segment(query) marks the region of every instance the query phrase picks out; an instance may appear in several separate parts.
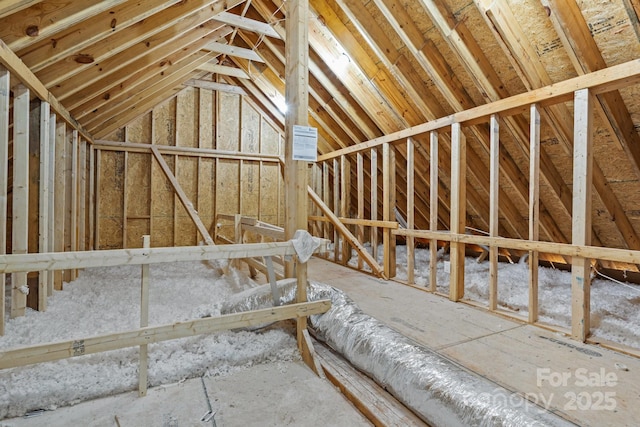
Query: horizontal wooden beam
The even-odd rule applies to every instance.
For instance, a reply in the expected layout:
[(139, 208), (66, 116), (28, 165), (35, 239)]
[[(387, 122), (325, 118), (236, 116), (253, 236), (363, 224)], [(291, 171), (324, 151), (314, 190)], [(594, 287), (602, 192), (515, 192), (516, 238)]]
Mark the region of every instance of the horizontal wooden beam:
[(218, 53), (227, 55), (229, 56), (242, 58), (253, 61), (263, 63), (264, 61), (254, 50), (243, 48), (238, 47), (217, 42), (211, 42), (206, 45), (203, 49)]
[(210, 62), (198, 66), (198, 70), (209, 72), (214, 74), (218, 74), (244, 79), (250, 79), (250, 77), (245, 71), (241, 69), (236, 67), (226, 66), (218, 64), (214, 64)]
[(219, 22), (241, 29), (279, 39), (281, 38), (277, 31), (269, 24), (259, 21), (251, 19), (227, 12), (223, 12), (216, 15), (214, 19)]
[(311, 302), (301, 303), (252, 311), (224, 315), (158, 326), (146, 327), (135, 330), (102, 335), (93, 337), (27, 347), (0, 352), (0, 369), (4, 369), (32, 364), (52, 361), (125, 348), (215, 332), (225, 330), (257, 326), (266, 323), (323, 313), (329, 310), (331, 306), (330, 299)]
[(143, 152), (150, 153), (152, 146), (155, 146), (160, 153), (167, 154), (202, 157), (211, 157), (224, 159), (243, 160), (261, 161), (266, 162), (280, 162), (280, 157), (276, 155), (264, 154), (251, 154), (240, 152), (211, 149), (188, 147), (182, 147), (158, 145), (154, 145), (141, 143), (119, 142), (100, 140), (96, 140), (94, 147), (95, 149), (116, 151)]
[[(221, 245), (223, 246), (197, 246), (177, 247), (121, 249), (94, 251), (86, 251), (0, 255), (0, 273), (27, 272), (34, 271), (76, 269), (125, 265), (140, 265), (169, 262), (190, 261), (199, 261), (219, 259), (231, 259), (253, 257), (281, 255), (295, 255), (295, 250), (291, 241), (279, 242)], [(323, 240), (318, 252), (326, 251), (327, 240)]]
[(413, 230), (400, 229), (392, 231), (393, 234), (401, 236), (412, 236), (417, 238), (430, 239), (435, 239), (443, 241), (489, 246), (527, 251), (536, 251), (541, 253), (554, 254), (566, 256), (578, 256), (584, 258), (622, 262), (633, 264), (640, 264), (640, 251), (602, 247), (573, 245), (571, 244), (536, 241), (475, 235), (457, 234), (441, 231)]
[(526, 112), (531, 104), (538, 103), (542, 107), (572, 100), (574, 92), (580, 89), (589, 88), (593, 94), (600, 94), (623, 88), (640, 82), (640, 58), (631, 61), (560, 82), (466, 110), (459, 112), (395, 132), (361, 143), (318, 156), (317, 161), (326, 161), (340, 156), (370, 149), (388, 143), (403, 141), (410, 137), (436, 130), (448, 128), (454, 123), (459, 123), (468, 125), (489, 122), (491, 115), (496, 114), (506, 116)]
[(183, 83), (186, 86), (190, 86), (205, 89), (216, 91), (220, 91), (230, 93), (241, 95), (247, 95), (243, 88), (237, 86), (205, 80), (199, 79), (190, 79)]
[[(396, 229), (400, 228), (398, 222), (392, 221), (373, 220), (353, 218), (340, 217), (338, 218), (343, 224), (358, 225)], [(312, 221), (331, 222), (330, 218), (323, 216), (309, 216), (308, 220)]]
[(46, 88), (42, 83), (9, 47), (0, 39), (0, 64), (4, 65), (12, 74), (16, 79), (29, 88), (31, 92), (43, 101), (48, 102), (53, 110), (57, 113), (58, 117), (67, 123), (75, 129), (89, 142), (93, 142), (93, 137), (83, 126), (74, 119), (68, 111)]

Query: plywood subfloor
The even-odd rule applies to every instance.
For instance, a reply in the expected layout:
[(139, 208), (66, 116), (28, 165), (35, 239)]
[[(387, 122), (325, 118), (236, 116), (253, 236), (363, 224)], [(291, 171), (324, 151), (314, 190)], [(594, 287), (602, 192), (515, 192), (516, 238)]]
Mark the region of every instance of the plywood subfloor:
[(146, 397), (139, 398), (136, 391), (104, 398), (46, 412), (36, 417), (1, 420), (0, 426), (22, 427), (41, 426), (101, 426), (135, 427), (220, 426), (230, 427), (263, 426), (368, 426), (372, 425), (326, 380), (320, 379), (302, 362), (282, 362), (278, 363), (257, 365), (222, 377), (209, 377), (204, 379), (208, 397), (215, 414), (214, 423), (201, 421), (209, 409), (201, 378), (197, 378), (166, 386), (151, 388)]
[[(557, 333), (503, 318), (483, 310), (464, 304), (451, 302), (445, 298), (394, 282), (385, 281), (315, 257), (309, 264), (309, 278), (342, 289), (367, 313), (420, 344), (513, 392), (518, 392), (541, 406), (546, 407), (580, 426), (633, 426), (640, 418), (640, 360), (598, 346), (582, 344)], [(498, 394), (495, 399), (506, 398)]]

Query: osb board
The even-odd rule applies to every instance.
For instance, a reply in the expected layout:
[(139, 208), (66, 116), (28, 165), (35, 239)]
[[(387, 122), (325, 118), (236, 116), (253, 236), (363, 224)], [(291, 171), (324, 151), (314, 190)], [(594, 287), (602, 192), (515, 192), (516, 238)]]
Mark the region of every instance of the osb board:
[(103, 139), (109, 141), (124, 141), (125, 137), (125, 129), (123, 128), (119, 128), (110, 134), (104, 137)]
[(183, 147), (198, 147), (198, 137), (199, 101), (196, 95), (196, 88), (191, 87), (187, 87), (179, 92), (176, 97), (176, 145)]
[(199, 118), (198, 122), (199, 126), (198, 130), (200, 147), (207, 149), (214, 149), (215, 127), (215, 100), (216, 92), (205, 89), (198, 89), (198, 95), (199, 106), (198, 110)]
[(239, 139), (240, 125), (240, 96), (223, 92), (218, 92), (218, 100), (219, 104), (217, 146), (216, 148), (221, 150), (236, 151), (240, 149)]
[(260, 115), (248, 102), (242, 102), (241, 123), (241, 151), (247, 153), (258, 153), (260, 149)]
[(145, 113), (130, 124), (126, 126), (126, 141), (134, 143), (149, 143), (152, 139), (152, 113)]
[(255, 218), (257, 218), (259, 213), (260, 202), (260, 162), (252, 161), (243, 161), (241, 168), (241, 186), (240, 190), (241, 202), (241, 214)]
[[(182, 156), (177, 156), (176, 177), (179, 184), (188, 199), (195, 208), (196, 208), (198, 184), (198, 179), (197, 158)], [(184, 207), (179, 201), (176, 195), (175, 242), (176, 246), (196, 245), (197, 230), (194, 223)]]
[(270, 123), (263, 118), (261, 123), (261, 127), (260, 152), (264, 154), (280, 154), (279, 149), (279, 143), (280, 135), (278, 131), (272, 127)]
[(98, 201), (98, 210), (100, 225), (100, 231), (98, 245), (99, 249), (109, 249), (122, 248), (123, 240), (123, 230), (124, 188), (124, 176), (125, 170), (124, 157), (124, 153), (108, 151), (101, 151), (101, 167), (99, 171), (99, 186), (100, 198)]
[[(174, 204), (176, 203), (174, 195), (175, 193), (171, 184), (156, 161), (154, 160), (151, 168), (152, 172), (152, 177), (151, 222), (152, 226), (151, 235), (151, 247), (165, 247), (174, 245)], [(163, 157), (173, 172), (174, 169), (174, 156)]]
[(141, 248), (142, 244), (143, 236), (150, 234), (150, 219), (138, 218), (140, 219), (127, 219), (127, 248)]
[(150, 215), (150, 202), (149, 198), (151, 193), (151, 154), (137, 153), (130, 152), (127, 156), (127, 186), (126, 190), (127, 204), (127, 217), (137, 217)]
[[(240, 202), (239, 161), (233, 160), (219, 159), (217, 164), (215, 196), (216, 214), (229, 214), (234, 215), (239, 213)], [(229, 238), (233, 238), (233, 226), (226, 221), (221, 229), (219, 229), (219, 233)]]
[(173, 97), (155, 107), (152, 112), (153, 122), (153, 139), (155, 144), (174, 146), (175, 144), (175, 136), (176, 101), (176, 97)]
[(260, 205), (261, 207), (259, 219), (263, 221), (274, 225), (278, 225), (278, 210), (279, 200), (278, 193), (280, 172), (278, 164), (272, 163), (263, 163), (261, 168), (259, 185), (260, 197)]
[(214, 203), (215, 197), (215, 184), (216, 180), (215, 173), (215, 159), (209, 158), (201, 158), (199, 166), (198, 183), (198, 197), (197, 208), (199, 215), (205, 226), (210, 232), (214, 221), (215, 207)]

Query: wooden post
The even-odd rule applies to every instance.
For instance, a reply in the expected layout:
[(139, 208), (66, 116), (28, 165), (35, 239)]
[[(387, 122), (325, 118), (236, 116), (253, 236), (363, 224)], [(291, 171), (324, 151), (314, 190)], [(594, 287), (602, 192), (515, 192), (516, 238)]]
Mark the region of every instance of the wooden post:
[[(395, 160), (395, 149), (388, 143), (383, 143), (383, 221), (391, 221), (395, 219)], [(384, 259), (383, 263), (385, 276), (389, 278), (395, 277), (396, 273), (395, 237), (389, 228), (385, 228), (383, 234)]]
[[(329, 205), (330, 195), (329, 178), (330, 172), (329, 167), (329, 163), (325, 161), (322, 165), (323, 179), (323, 202), (327, 205)], [(323, 224), (323, 238), (330, 239), (330, 223), (325, 221)], [(326, 253), (324, 257), (328, 257), (328, 253)]]
[[(414, 194), (415, 190), (414, 185), (414, 142), (412, 138), (408, 138), (407, 141), (406, 168), (407, 174), (406, 178), (407, 182), (407, 193), (406, 197), (407, 201), (407, 230), (414, 230)], [(414, 276), (415, 256), (415, 238), (412, 236), (408, 236), (406, 240), (407, 266), (407, 280), (408, 284), (414, 284), (415, 280)]]
[[(362, 153), (358, 151), (357, 156), (357, 201), (358, 219), (364, 219), (364, 214), (365, 208), (364, 203), (364, 158)], [(362, 244), (364, 244), (364, 225), (357, 225), (357, 235), (358, 241)], [(358, 262), (357, 266), (359, 270), (363, 268), (363, 260), (361, 256), (358, 256)]]
[[(234, 243), (238, 244), (242, 244), (242, 214), (234, 214)], [(240, 259), (235, 259), (232, 263), (236, 269), (240, 269), (241, 265)]]
[[(55, 252), (55, 225), (56, 227), (55, 204), (56, 154), (56, 136), (57, 118), (56, 114), (51, 114), (49, 124), (49, 150), (48, 154), (49, 158), (49, 168), (48, 185), (49, 189), (48, 212), (48, 227), (47, 231), (48, 235), (48, 243), (47, 252)], [(52, 296), (54, 288), (55, 271), (50, 271), (48, 275), (47, 286), (47, 296)]]
[[(65, 216), (66, 196), (65, 192), (66, 162), (66, 124), (62, 121), (56, 124), (55, 147), (56, 152), (55, 165), (56, 174), (55, 180), (54, 216), (55, 220), (55, 239), (54, 252), (65, 252)], [(63, 284), (63, 271), (57, 269), (54, 273), (54, 290), (62, 290)]]
[[(5, 254), (7, 245), (7, 208), (8, 186), (8, 164), (9, 128), (9, 114), (10, 108), (9, 104), (10, 92), (10, 72), (2, 65), (0, 65), (0, 255)], [(4, 335), (5, 331), (5, 281), (6, 275), (0, 272), (0, 336)]]
[(95, 150), (92, 144), (89, 153), (89, 187), (88, 185), (89, 193), (88, 202), (89, 215), (88, 219), (89, 243), (88, 249), (91, 250), (97, 249), (95, 247), (94, 233), (95, 215), (96, 210), (95, 209), (96, 204), (95, 193)]
[[(350, 174), (351, 169), (349, 159), (345, 156), (341, 156), (340, 161), (340, 167), (341, 177), (340, 181), (341, 185), (340, 200), (340, 208), (341, 216), (345, 217), (349, 216), (351, 196), (351, 172)], [(347, 239), (343, 238), (342, 241), (342, 251), (341, 260), (343, 265), (347, 265), (351, 256), (351, 249)]]
[[(285, 196), (285, 205), (289, 208), (285, 209), (285, 239), (290, 240), (298, 229), (307, 229), (307, 163), (303, 161), (293, 160), (293, 129), (295, 125), (308, 126), (308, 95), (309, 79), (308, 72), (309, 60), (308, 41), (309, 7), (308, 0), (300, 0), (286, 3), (286, 42), (285, 79), (286, 83), (285, 98), (288, 107), (285, 117)], [(304, 336), (307, 325), (307, 317), (297, 318), (297, 338), (298, 346), (305, 360), (310, 367), (314, 367), (311, 354)], [(307, 284), (307, 268), (306, 263), (299, 263), (296, 268), (297, 278), (296, 302), (305, 302), (307, 298), (306, 288)], [(285, 266), (285, 277), (293, 277), (293, 263), (289, 262)]]
[[(71, 243), (71, 251), (78, 251), (78, 162), (78, 158), (79, 136), (77, 130), (73, 130), (72, 135), (71, 171), (71, 223), (70, 227)], [(75, 280), (78, 274), (78, 270), (73, 268), (70, 272), (70, 280)]]
[[(149, 305), (149, 294), (150, 268), (149, 264), (143, 264), (141, 267), (141, 289), (140, 312), (140, 327), (143, 328), (148, 326)], [(148, 346), (145, 344), (139, 346), (139, 396), (147, 396), (148, 360)], [(143, 248), (150, 248), (150, 235), (143, 235)]]
[[(498, 237), (499, 231), (499, 183), (500, 167), (499, 163), (500, 151), (499, 131), (500, 121), (498, 114), (492, 114), (490, 121), (490, 201), (489, 205), (490, 209), (489, 233), (491, 237)], [(498, 292), (498, 247), (491, 244), (489, 252), (490, 271), (489, 296), (489, 310), (497, 310)]]
[[(530, 168), (529, 191), (529, 240), (534, 241), (539, 240), (539, 194), (540, 148), (540, 114), (536, 104), (532, 104), (530, 110)], [(538, 251), (534, 250), (529, 251), (528, 261), (529, 267), (529, 309), (528, 320), (532, 323), (538, 320), (539, 305), (538, 290), (538, 260), (539, 256)]]
[[(438, 199), (439, 173), (438, 142), (438, 132), (433, 130), (430, 134), (430, 204), (429, 227), (431, 231), (437, 231), (438, 227), (438, 211), (439, 203)], [(437, 263), (438, 239), (431, 239), (429, 244), (430, 250), (430, 292), (436, 292), (437, 288)]]
[[(575, 92), (574, 105), (574, 144), (572, 228), (572, 245), (591, 245), (591, 205), (593, 158), (592, 148), (593, 118), (592, 112), (593, 102), (589, 89), (583, 89)], [(584, 342), (588, 336), (590, 331), (590, 259), (574, 256), (572, 260), (572, 338)]]
[[(340, 206), (340, 190), (339, 165), (338, 160), (336, 157), (333, 161), (333, 212), (336, 217), (341, 217)], [(334, 225), (334, 262), (339, 262), (340, 256), (340, 244), (341, 238), (337, 228)]]
[[(13, 154), (13, 192), (12, 215), (12, 254), (26, 254), (28, 250), (29, 174), (29, 119), (30, 97), (29, 89), (20, 84), (14, 89)], [(11, 318), (24, 315), (26, 307), (27, 272), (21, 272), (12, 274), (11, 303)]]
[[(378, 159), (378, 152), (376, 148), (371, 148), (371, 169), (370, 171), (371, 179), (371, 220), (378, 220)], [(377, 261), (378, 247), (378, 228), (372, 225), (371, 230), (371, 245), (373, 258)]]
[[(451, 141), (451, 197), (450, 228), (452, 234), (465, 234), (466, 204), (466, 141), (459, 122), (452, 124)], [(464, 294), (465, 244), (460, 242), (452, 242), (450, 248), (450, 300), (454, 301), (458, 301), (463, 298)]]
[[(50, 106), (48, 102), (40, 102), (39, 141), (39, 198), (38, 221), (38, 252), (43, 253), (49, 252), (49, 199), (50, 193), (49, 189), (50, 183), (49, 142), (50, 130)], [(47, 307), (48, 283), (49, 271), (44, 270), (39, 272), (38, 285), (38, 311), (45, 311)]]
[[(101, 178), (101, 150), (96, 150), (95, 157), (96, 184), (95, 185), (95, 208), (94, 206), (95, 212), (94, 237), (95, 247), (96, 251), (100, 249), (100, 206)], [(153, 162), (151, 168), (153, 171)]]
[(87, 179), (87, 142), (83, 139), (80, 144), (79, 149), (79, 168), (78, 172), (79, 190), (78, 189), (79, 195), (78, 199), (79, 203), (78, 208), (78, 250), (82, 251), (86, 249), (86, 217), (87, 207), (86, 201), (87, 187), (86, 183)]

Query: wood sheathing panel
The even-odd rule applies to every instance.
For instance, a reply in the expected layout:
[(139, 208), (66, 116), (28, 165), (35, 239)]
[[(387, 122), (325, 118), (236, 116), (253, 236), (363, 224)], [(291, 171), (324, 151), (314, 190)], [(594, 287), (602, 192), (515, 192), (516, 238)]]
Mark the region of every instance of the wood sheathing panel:
[(124, 205), (125, 187), (124, 189), (125, 159), (125, 154), (117, 152), (103, 151), (101, 154), (101, 167), (99, 172), (100, 194), (100, 199), (97, 201), (99, 214), (98, 219), (100, 222), (100, 231), (98, 245), (98, 249), (114, 249), (123, 247)]
[[(203, 240), (156, 159), (149, 153), (127, 152), (126, 157), (126, 173), (124, 166), (125, 153), (113, 151), (101, 151), (99, 218), (101, 247), (121, 247), (124, 238), (127, 247), (140, 247), (143, 234), (151, 234), (151, 243), (153, 247), (195, 245)], [(139, 143), (232, 151), (241, 151), (258, 154), (281, 154), (282, 132), (253, 104), (234, 94), (218, 93), (210, 90), (189, 87), (111, 135), (108, 139)], [(213, 231), (216, 214), (242, 214), (275, 224), (281, 221), (282, 180), (279, 166), (276, 162), (245, 159), (221, 159), (211, 155), (202, 156), (164, 153), (163, 158), (183, 191), (198, 213), (206, 228)], [(222, 227), (217, 232), (228, 238), (233, 238), (233, 226), (227, 221), (221, 221)], [(126, 206), (126, 218), (122, 215)]]

